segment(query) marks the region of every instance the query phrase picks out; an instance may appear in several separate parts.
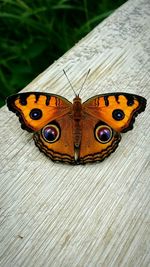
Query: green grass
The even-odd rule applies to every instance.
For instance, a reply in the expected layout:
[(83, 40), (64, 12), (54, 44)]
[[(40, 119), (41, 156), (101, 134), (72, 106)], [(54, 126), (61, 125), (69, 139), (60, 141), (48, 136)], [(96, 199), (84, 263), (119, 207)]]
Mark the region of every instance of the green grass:
[(36, 0), (31, 1), (29, 0), (0, 0), (0, 81), (0, 107), (4, 104), (7, 96), (15, 93), (22, 89), (26, 85), (36, 76), (73, 46), (76, 42), (84, 36), (90, 31), (99, 23), (109, 15), (119, 6), (125, 2), (125, 0), (91, 0), (93, 1), (87, 0)]

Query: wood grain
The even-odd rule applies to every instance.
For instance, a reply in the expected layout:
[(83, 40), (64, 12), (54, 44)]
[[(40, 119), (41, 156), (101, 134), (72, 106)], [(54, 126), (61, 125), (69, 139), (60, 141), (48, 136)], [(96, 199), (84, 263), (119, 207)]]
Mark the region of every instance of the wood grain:
[[(54, 163), (47, 158), (36, 148), (32, 139), (32, 134), (26, 132), (21, 129), (16, 117), (4, 107), (0, 110), (0, 141), (1, 145), (0, 164), (0, 266), (19, 266), (23, 267), (35, 266), (72, 267), (76, 266), (99, 267), (135, 267), (139, 266), (146, 267), (150, 266), (150, 198), (149, 187), (150, 179), (149, 156), (150, 152), (149, 137), (149, 104), (146, 111), (137, 118), (134, 129), (124, 135), (117, 151), (102, 163), (82, 166), (72, 166)], [(89, 77), (81, 93), (81, 97), (85, 100), (95, 94), (122, 91), (142, 95), (149, 100), (150, 92), (150, 0), (131, 0), (121, 7), (111, 16), (98, 26), (69, 51), (28, 85), (23, 91), (43, 91), (59, 94), (71, 100), (75, 97), (62, 71), (65, 69), (77, 93), (80, 89), (89, 67), (91, 70)]]

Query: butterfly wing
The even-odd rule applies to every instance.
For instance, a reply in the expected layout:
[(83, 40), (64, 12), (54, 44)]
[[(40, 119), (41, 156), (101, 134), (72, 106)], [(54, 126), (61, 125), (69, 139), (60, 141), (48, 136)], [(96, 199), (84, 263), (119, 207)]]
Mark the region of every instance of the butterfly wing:
[(32, 132), (37, 131), (43, 127), (50, 121), (62, 116), (66, 114), (71, 110), (72, 104), (71, 102), (70, 102), (66, 99), (60, 96), (52, 94), (37, 92), (32, 92), (28, 93), (22, 93), (10, 96), (7, 99), (7, 104), (8, 108), (18, 116), (21, 123), (21, 127), (26, 130)]
[(88, 163), (90, 163), (98, 161), (102, 161), (112, 153), (115, 151), (121, 139), (121, 135), (110, 127), (105, 123), (98, 119), (88, 114), (87, 116), (85, 115), (84, 119), (82, 122), (82, 136), (79, 155), (79, 163), (83, 164)]
[(115, 130), (119, 132), (127, 132), (127, 131), (132, 129), (133, 128), (133, 124), (137, 115), (145, 110), (146, 104), (146, 99), (143, 97), (137, 95), (124, 93), (112, 93), (110, 94), (98, 95), (91, 98), (85, 102), (83, 104), (83, 108), (85, 112), (103, 121), (113, 128)]
[(45, 154), (49, 157), (54, 161), (67, 162), (65, 163), (75, 164), (74, 153), (73, 132), (73, 121), (70, 115), (66, 113), (66, 115), (56, 119), (50, 122), (42, 129), (35, 133), (34, 132), (33, 138), (37, 147)]
[[(99, 127), (108, 127), (108, 126), (99, 120), (89, 115), (84, 118), (81, 122), (82, 128), (82, 135), (80, 147), (77, 150), (74, 145), (73, 132), (73, 121), (68, 113), (66, 115), (54, 121), (52, 121), (42, 129), (35, 133), (33, 137), (36, 145), (40, 150), (54, 161), (58, 161), (66, 163), (75, 164), (82, 164), (89, 163), (97, 161), (101, 161), (115, 151), (121, 139), (121, 135), (109, 127), (110, 130), (112, 134), (110, 140), (104, 143), (99, 142), (96, 137), (96, 130)], [(53, 142), (48, 142), (50, 141), (44, 137), (46, 137), (45, 130), (48, 129), (50, 125), (57, 127), (59, 133), (59, 137)], [(86, 130), (88, 126), (88, 131)]]

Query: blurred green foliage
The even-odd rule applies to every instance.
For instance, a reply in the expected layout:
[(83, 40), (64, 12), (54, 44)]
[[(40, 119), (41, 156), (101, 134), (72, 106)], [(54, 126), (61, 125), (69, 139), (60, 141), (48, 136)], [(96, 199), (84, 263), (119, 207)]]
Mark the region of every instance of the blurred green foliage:
[(77, 42), (80, 38), (84, 36), (96, 26), (100, 22), (114, 11), (119, 6), (125, 2), (125, 0), (98, 0), (100, 1), (94, 0), (43, 0), (0, 0), (0, 107), (4, 104), (7, 96), (20, 90), (42, 71), (62, 55)]

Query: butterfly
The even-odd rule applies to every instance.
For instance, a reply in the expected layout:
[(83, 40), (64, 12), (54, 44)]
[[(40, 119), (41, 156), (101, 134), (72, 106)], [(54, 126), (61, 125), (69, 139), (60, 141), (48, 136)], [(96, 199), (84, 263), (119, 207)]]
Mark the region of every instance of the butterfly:
[(121, 139), (121, 134), (132, 129), (136, 116), (145, 110), (146, 104), (146, 100), (144, 97), (133, 94), (123, 93), (122, 92), (97, 95), (82, 103), (78, 93), (75, 97), (72, 103), (65, 98), (59, 95), (40, 92), (26, 92), (10, 96), (7, 99), (7, 105), (9, 110), (13, 112), (18, 116), (22, 128), (30, 132), (34, 132), (33, 138), (36, 146), (52, 160), (62, 162), (73, 164), (81, 164), (90, 163), (103, 160), (115, 151)]

